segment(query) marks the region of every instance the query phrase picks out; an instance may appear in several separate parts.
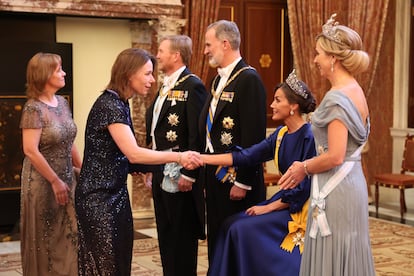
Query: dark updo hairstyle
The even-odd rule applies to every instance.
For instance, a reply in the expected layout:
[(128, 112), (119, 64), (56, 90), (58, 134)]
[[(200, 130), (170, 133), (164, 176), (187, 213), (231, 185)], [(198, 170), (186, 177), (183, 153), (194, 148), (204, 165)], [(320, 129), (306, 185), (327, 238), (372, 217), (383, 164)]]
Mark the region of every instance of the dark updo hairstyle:
[(315, 98), (312, 93), (304, 82), (300, 80), (298, 80), (307, 96), (306, 99), (298, 94), (288, 85), (284, 82), (277, 85), (274, 90), (275, 91), (280, 88), (282, 89), (284, 93), (286, 98), (290, 104), (295, 104), (296, 102), (299, 106), (299, 110), (302, 114), (306, 114), (310, 113), (314, 111), (316, 107), (316, 102)]

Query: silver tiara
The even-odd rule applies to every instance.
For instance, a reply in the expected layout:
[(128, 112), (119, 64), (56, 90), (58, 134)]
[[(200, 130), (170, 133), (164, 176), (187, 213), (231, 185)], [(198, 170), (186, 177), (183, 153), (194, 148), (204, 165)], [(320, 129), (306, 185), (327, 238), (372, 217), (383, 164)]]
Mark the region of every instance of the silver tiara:
[(341, 39), (338, 36), (336, 32), (336, 26), (340, 23), (336, 21), (335, 22), (336, 13), (335, 13), (331, 15), (331, 16), (327, 21), (322, 27), (322, 32), (324, 36), (330, 40), (334, 41), (338, 43), (342, 43)]
[(300, 82), (297, 77), (295, 71), (295, 69), (294, 68), (287, 78), (285, 82), (295, 93), (305, 99), (307, 99), (308, 95)]

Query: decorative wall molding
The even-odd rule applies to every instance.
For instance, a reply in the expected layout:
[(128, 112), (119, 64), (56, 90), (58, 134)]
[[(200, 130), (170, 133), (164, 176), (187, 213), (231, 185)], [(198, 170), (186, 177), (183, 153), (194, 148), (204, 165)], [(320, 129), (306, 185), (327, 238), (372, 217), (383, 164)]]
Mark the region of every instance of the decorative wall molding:
[[(158, 45), (158, 39), (164, 35), (181, 33), (182, 29), (186, 25), (186, 20), (182, 18), (184, 13), (184, 9), (181, 0), (123, 0), (119, 1), (113, 0), (51, 0), (47, 1), (41, 0), (0, 0), (0, 11), (13, 12), (36, 13), (51, 14), (63, 16), (76, 16), (95, 17), (119, 19), (129, 19), (131, 31), (131, 46), (141, 48), (156, 53)], [(144, 184), (141, 176), (132, 176), (131, 198), (131, 202), (134, 218), (144, 218), (153, 217), (152, 195), (150, 190)], [(145, 113), (146, 107), (151, 103), (151, 97), (135, 97), (132, 101), (133, 122), (136, 135), (137, 143), (141, 146), (145, 147)]]
[(182, 28), (186, 25), (187, 20), (185, 19), (168, 18), (164, 16), (160, 16), (158, 22), (156, 22), (153, 26), (157, 33), (159, 39), (160, 38), (164, 36), (179, 34), (182, 32)]
[(392, 166), (393, 172), (399, 172), (401, 168), (401, 165), (404, 148), (404, 140), (407, 133), (414, 134), (414, 129), (407, 128), (408, 109), (409, 79), (409, 64), (407, 61), (407, 57), (409, 57), (410, 33), (411, 8), (410, 1), (397, 1), (396, 4), (395, 41), (394, 74), (394, 86), (393, 127), (390, 129), (390, 133), (393, 138), (393, 162)]
[(181, 18), (183, 13), (183, 4), (177, 4), (177, 0), (162, 1), (126, 0), (119, 1), (113, 0), (57, 0), (53, 1), (41, 0), (0, 0), (0, 11), (20, 12), (39, 13), (45, 13), (61, 15), (90, 16), (95, 17), (120, 18), (134, 19), (132, 18), (147, 19), (157, 18), (161, 16)]

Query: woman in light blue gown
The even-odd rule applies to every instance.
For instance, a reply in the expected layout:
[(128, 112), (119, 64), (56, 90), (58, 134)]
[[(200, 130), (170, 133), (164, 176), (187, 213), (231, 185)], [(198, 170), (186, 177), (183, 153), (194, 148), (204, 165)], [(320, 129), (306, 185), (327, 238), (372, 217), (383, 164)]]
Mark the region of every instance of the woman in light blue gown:
[(341, 275), (358, 276), (366, 276), (375, 275), (374, 267), (370, 244), (368, 220), (368, 197), (366, 183), (361, 164), (361, 150), (368, 138), (370, 128), (368, 108), (364, 93), (354, 76), (368, 68), (369, 62), (369, 57), (362, 49), (362, 42), (360, 36), (350, 28), (336, 23), (333, 15), (323, 27), (322, 33), (317, 37), (315, 63), (319, 69), (321, 76), (327, 78), (331, 84), (331, 88), (327, 93), (312, 117), (312, 130), (314, 134), (318, 156), (301, 162), (294, 162), (285, 175), (280, 180), (281, 189), (289, 189), (296, 186), (295, 181), (305, 178), (305, 174), (312, 174), (311, 204), (309, 210), (305, 249), (303, 255), (301, 266), (300, 275), (307, 276)]

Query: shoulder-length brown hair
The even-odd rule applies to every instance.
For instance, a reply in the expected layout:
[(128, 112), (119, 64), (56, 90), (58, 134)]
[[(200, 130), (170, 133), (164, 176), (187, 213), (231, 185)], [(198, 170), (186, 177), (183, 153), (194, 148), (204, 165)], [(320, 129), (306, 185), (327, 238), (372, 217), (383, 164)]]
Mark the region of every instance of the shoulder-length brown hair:
[(52, 75), (57, 68), (57, 67), (61, 65), (61, 59), (60, 55), (55, 54), (51, 53), (45, 53), (39, 52), (32, 57), (29, 61), (27, 65), (26, 76), (26, 94), (28, 98), (38, 98), (42, 94), (46, 84), (48, 80)]
[(114, 63), (112, 67), (111, 74), (111, 78), (109, 83), (106, 88), (114, 91), (118, 93), (121, 99), (127, 100), (128, 95), (129, 79), (135, 72), (146, 64), (150, 59), (155, 68), (156, 61), (154, 57), (149, 53), (143, 49), (135, 48), (130, 48), (124, 50), (119, 54)]

